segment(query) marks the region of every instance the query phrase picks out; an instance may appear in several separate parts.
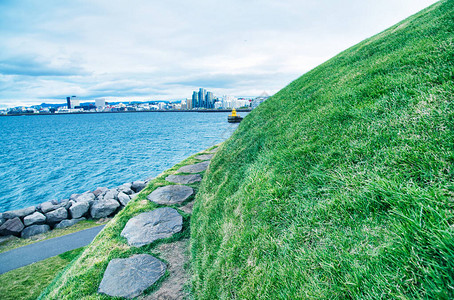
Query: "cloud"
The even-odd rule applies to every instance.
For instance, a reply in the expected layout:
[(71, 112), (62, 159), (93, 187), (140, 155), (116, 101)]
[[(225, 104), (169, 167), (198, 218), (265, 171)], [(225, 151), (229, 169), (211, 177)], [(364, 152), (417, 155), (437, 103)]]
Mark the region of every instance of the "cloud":
[(0, 74), (7, 75), (43, 76), (66, 76), (87, 75), (88, 73), (78, 66), (71, 62), (58, 62), (46, 61), (43, 59), (29, 55), (11, 57), (0, 60)]
[(384, 0), (379, 2), (354, 0), (338, 1), (293, 0), (207, 1), (203, 0), (183, 1), (176, 0), (160, 1), (131, 0), (127, 2), (106, 0), (43, 1), (27, 0), (18, 1), (4, 0), (0, 2), (0, 37), (0, 104), (14, 105), (15, 102), (48, 99), (59, 102), (67, 95), (76, 95), (87, 99), (99, 97), (142, 97), (172, 99), (190, 97), (193, 90), (203, 86), (219, 94), (247, 95), (260, 94), (263, 90), (274, 93), (304, 73), (348, 47), (384, 29), (436, 1), (432, 0)]

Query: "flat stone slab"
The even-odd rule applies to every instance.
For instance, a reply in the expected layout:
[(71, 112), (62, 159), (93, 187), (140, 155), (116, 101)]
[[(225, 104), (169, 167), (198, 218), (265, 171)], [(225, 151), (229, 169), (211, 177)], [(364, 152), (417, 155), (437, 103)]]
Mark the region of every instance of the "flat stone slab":
[(210, 152), (209, 150), (209, 153), (216, 153), (219, 149), (219, 147), (218, 147), (214, 149), (213, 148)]
[(173, 183), (182, 184), (190, 184), (195, 182), (199, 182), (202, 180), (202, 176), (199, 174), (194, 174), (190, 175), (170, 175), (165, 178), (165, 180)]
[(210, 162), (211, 161), (205, 161), (203, 162), (191, 165), (184, 166), (177, 170), (179, 171), (176, 172), (183, 173), (198, 173), (203, 171), (206, 170)]
[(133, 298), (138, 296), (146, 289), (152, 285), (163, 276), (166, 270), (166, 266), (163, 262), (148, 254), (138, 254), (125, 259), (114, 259), (110, 261), (105, 272), (102, 280), (98, 289), (98, 293), (100, 293), (115, 297)]
[(187, 198), (191, 196), (194, 192), (192, 188), (187, 186), (181, 185), (168, 185), (166, 186), (157, 188), (157, 189), (147, 196), (147, 199), (151, 201), (159, 204), (170, 205), (184, 202)]
[(200, 155), (194, 158), (196, 158), (196, 159), (205, 161), (206, 160), (211, 160), (214, 155), (215, 154), (202, 154), (204, 155)]
[(176, 233), (181, 231), (183, 221), (182, 217), (175, 209), (168, 207), (162, 207), (149, 212), (142, 213), (134, 217), (129, 220), (120, 235), (128, 240), (128, 244), (132, 246), (139, 247), (149, 244), (156, 240), (169, 237)]

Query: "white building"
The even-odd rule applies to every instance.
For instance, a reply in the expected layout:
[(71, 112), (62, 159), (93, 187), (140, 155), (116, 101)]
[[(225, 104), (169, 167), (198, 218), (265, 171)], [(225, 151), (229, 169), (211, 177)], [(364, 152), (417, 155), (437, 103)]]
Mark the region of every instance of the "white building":
[(245, 99), (237, 99), (236, 97), (228, 95), (224, 95), (221, 102), (216, 102), (215, 104), (215, 108), (220, 108), (229, 109), (238, 108), (246, 106), (249, 106), (249, 100)]
[(256, 98), (252, 101), (252, 108), (255, 108), (262, 103), (267, 99), (270, 97), (265, 91), (258, 97)]
[(76, 96), (72, 96), (70, 100), (70, 105), (72, 110), (73, 109), (77, 106), (80, 106), (80, 100), (77, 99)]
[(106, 102), (105, 98), (101, 98), (99, 99), (95, 99), (95, 104), (97, 108), (98, 109), (102, 109), (106, 107)]

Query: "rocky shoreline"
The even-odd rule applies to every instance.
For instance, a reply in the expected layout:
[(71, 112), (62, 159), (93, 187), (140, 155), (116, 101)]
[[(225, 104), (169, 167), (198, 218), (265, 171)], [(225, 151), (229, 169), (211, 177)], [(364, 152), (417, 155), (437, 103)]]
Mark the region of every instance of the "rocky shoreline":
[(47, 232), (53, 229), (65, 228), (87, 219), (99, 219), (113, 216), (126, 206), (128, 202), (136, 196), (147, 184), (150, 179), (143, 181), (135, 181), (130, 183), (126, 183), (116, 188), (99, 187), (93, 191), (88, 191), (82, 194), (72, 194), (69, 198), (60, 201), (54, 200), (45, 202), (38, 205), (16, 210), (0, 213), (0, 236), (14, 236), (24, 238), (28, 238), (35, 235)]

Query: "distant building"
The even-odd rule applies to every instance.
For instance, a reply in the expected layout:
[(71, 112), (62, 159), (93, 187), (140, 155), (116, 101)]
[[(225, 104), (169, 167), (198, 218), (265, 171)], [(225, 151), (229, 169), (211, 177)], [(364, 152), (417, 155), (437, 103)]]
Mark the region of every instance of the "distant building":
[(200, 108), (213, 109), (215, 106), (215, 101), (214, 94), (211, 92), (203, 88), (200, 88), (198, 92), (194, 91), (192, 95), (192, 104), (190, 108)]
[(198, 96), (199, 94), (195, 91), (194, 90), (192, 97), (192, 108), (194, 108), (199, 107), (199, 96)]
[(66, 98), (67, 102), (67, 108), (70, 109), (71, 109), (71, 97), (68, 97)]
[(205, 108), (209, 108), (210, 109), (214, 108), (214, 96), (212, 92), (207, 92), (206, 95), (206, 103)]
[(95, 104), (98, 109), (104, 109), (102, 108), (106, 107), (106, 100), (103, 98), (99, 98), (101, 99), (95, 99)]
[(196, 107), (206, 107), (206, 90), (202, 88), (200, 88), (198, 94), (198, 106)]
[(253, 108), (255, 108), (262, 103), (271, 96), (264, 91), (262, 94), (254, 99), (253, 100), (251, 106)]

